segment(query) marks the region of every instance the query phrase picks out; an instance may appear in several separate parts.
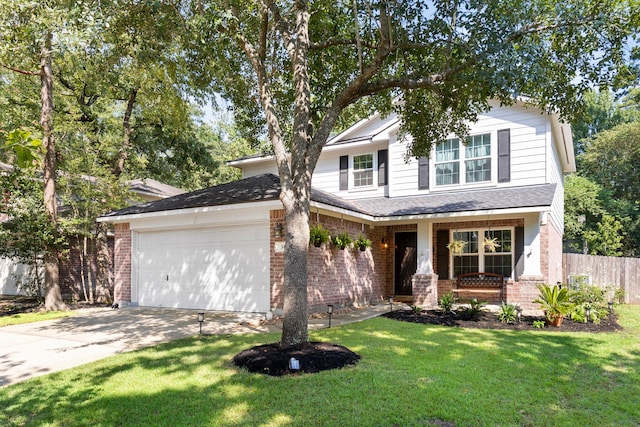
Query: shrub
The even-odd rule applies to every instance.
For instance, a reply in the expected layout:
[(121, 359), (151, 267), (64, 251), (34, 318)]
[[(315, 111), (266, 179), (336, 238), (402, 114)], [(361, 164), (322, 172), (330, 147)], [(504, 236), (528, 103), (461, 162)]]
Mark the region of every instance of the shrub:
[(447, 313), (452, 311), (455, 300), (454, 294), (451, 292), (448, 293), (443, 295), (442, 296), (438, 301), (438, 304), (441, 308), (443, 312)]
[(502, 301), (500, 312), (498, 315), (499, 320), (503, 323), (514, 323), (517, 318), (517, 314), (516, 305), (512, 304), (507, 304)]
[(422, 307), (415, 305), (410, 306), (411, 309), (414, 314), (418, 314), (422, 311)]
[(532, 302), (539, 304), (541, 309), (545, 312), (546, 319), (552, 323), (557, 319), (561, 318), (570, 313), (573, 306), (571, 299), (572, 294), (566, 287), (561, 289), (558, 285), (550, 286), (547, 284), (540, 284), (537, 286), (540, 293), (538, 298)]
[(474, 297), (469, 303), (469, 307), (465, 307), (465, 312), (470, 320), (477, 320), (479, 316), (484, 310), (485, 302), (480, 302)]
[(533, 323), (532, 323), (535, 328), (541, 329), (545, 327), (545, 321), (539, 320), (534, 320)]
[[(601, 320), (609, 315), (608, 305), (607, 291), (595, 285), (589, 285), (585, 283), (578, 283), (574, 288), (571, 296), (571, 300), (573, 307), (570, 313), (571, 319), (576, 322), (582, 322), (591, 321), (598, 324)], [(586, 318), (586, 312), (588, 308), (590, 312), (589, 319)]]

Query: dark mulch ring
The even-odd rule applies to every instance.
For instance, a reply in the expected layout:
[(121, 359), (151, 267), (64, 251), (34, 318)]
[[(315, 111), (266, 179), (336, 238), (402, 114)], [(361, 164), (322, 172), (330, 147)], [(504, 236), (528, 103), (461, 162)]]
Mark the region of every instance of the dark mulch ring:
[(541, 329), (533, 325), (533, 321), (544, 321), (544, 317), (528, 316), (523, 315), (520, 323), (504, 323), (500, 321), (496, 313), (485, 311), (480, 314), (476, 320), (470, 319), (463, 310), (445, 313), (439, 310), (426, 310), (416, 313), (411, 310), (398, 310), (381, 315), (396, 320), (416, 323), (469, 328), (511, 330), (538, 330), (568, 332), (612, 332), (622, 330), (621, 326), (617, 323), (617, 315), (614, 313), (603, 319), (598, 324), (591, 322), (587, 323), (575, 322), (565, 317), (560, 327), (546, 326)]
[[(337, 369), (356, 364), (361, 356), (344, 347), (336, 344), (320, 342), (309, 342), (298, 348), (293, 348), (285, 350), (280, 350), (279, 343), (274, 343), (257, 346), (243, 351), (232, 358), (236, 366), (247, 368), (250, 372), (259, 373), (275, 376), (282, 376), (301, 372), (310, 373), (316, 373), (324, 370)], [(299, 370), (290, 369), (290, 358), (296, 358), (299, 362)]]
[(35, 312), (40, 311), (43, 306), (36, 298), (24, 296), (0, 296), (0, 316), (8, 316), (23, 313)]

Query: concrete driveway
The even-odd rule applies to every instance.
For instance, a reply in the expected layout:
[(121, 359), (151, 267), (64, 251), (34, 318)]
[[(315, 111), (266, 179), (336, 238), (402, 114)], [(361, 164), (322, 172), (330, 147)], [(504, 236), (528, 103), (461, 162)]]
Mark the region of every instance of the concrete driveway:
[[(81, 311), (78, 315), (66, 318), (0, 328), (0, 387), (38, 376), (84, 364), (116, 354), (133, 350), (184, 337), (192, 336), (200, 333), (196, 310), (130, 308), (115, 310), (105, 308)], [(223, 334), (252, 333), (278, 331), (278, 327), (259, 324), (260, 315), (254, 314), (215, 312), (206, 312), (203, 333), (210, 334)]]

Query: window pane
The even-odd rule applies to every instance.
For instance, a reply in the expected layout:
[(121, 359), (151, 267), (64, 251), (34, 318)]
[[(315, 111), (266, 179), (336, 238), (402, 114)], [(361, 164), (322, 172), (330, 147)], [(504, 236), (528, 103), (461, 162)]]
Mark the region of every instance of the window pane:
[(457, 160), (459, 159), (459, 139), (455, 138), (453, 139), (448, 139), (436, 145), (436, 163)]
[(512, 254), (503, 255), (489, 254), (485, 254), (485, 272), (501, 274), (505, 277), (510, 277), (512, 268)]
[(468, 254), (478, 254), (478, 231), (464, 231), (462, 232), (453, 232), (453, 240), (461, 240), (466, 242), (463, 253)]
[(465, 161), (466, 170), (466, 174), (465, 178), (466, 182), (474, 182), (491, 181), (491, 161), (490, 157), (485, 159)]
[(496, 247), (496, 253), (512, 253), (512, 230), (490, 230), (484, 234), (490, 239), (496, 238), (496, 242), (501, 246)]
[(354, 186), (356, 187), (373, 185), (373, 171), (369, 170), (370, 171), (366, 171), (354, 172)]
[(470, 159), (470, 158), (487, 157), (491, 155), (490, 134), (485, 134), (481, 135), (476, 135), (472, 136), (467, 139), (467, 143), (465, 147), (465, 158)]
[(371, 154), (368, 154), (364, 155), (354, 156), (354, 161), (353, 159), (354, 166), (354, 170), (371, 169), (373, 168), (373, 155)]
[(460, 179), (459, 168), (459, 162), (452, 162), (450, 163), (442, 163), (436, 165), (436, 185), (449, 185), (458, 184)]
[(461, 274), (467, 273), (478, 272), (479, 270), (479, 257), (476, 255), (464, 255), (462, 256), (455, 256), (453, 260), (454, 272), (454, 278)]

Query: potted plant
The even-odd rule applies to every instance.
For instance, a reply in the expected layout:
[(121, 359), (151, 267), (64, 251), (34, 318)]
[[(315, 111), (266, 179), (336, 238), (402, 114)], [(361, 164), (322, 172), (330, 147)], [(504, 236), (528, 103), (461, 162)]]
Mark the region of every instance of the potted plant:
[(500, 247), (500, 244), (497, 243), (497, 238), (490, 238), (486, 236), (485, 236), (483, 240), (483, 242), (484, 250), (488, 252), (495, 252), (497, 247), (498, 248)]
[(316, 247), (320, 247), (324, 243), (328, 242), (330, 238), (329, 230), (323, 228), (321, 224), (316, 224), (311, 227), (310, 232), (310, 242)]
[(447, 249), (454, 255), (462, 255), (467, 242), (462, 240), (457, 240), (453, 239), (447, 246)]
[(358, 237), (357, 240), (354, 241), (354, 245), (362, 251), (364, 251), (373, 244), (372, 243), (372, 242), (361, 233)]
[(353, 240), (347, 232), (343, 232), (339, 234), (332, 237), (332, 243), (337, 247), (342, 250), (343, 250), (349, 245), (353, 242)]
[(547, 284), (539, 284), (537, 286), (540, 293), (538, 298), (532, 302), (539, 304), (545, 314), (546, 324), (558, 327), (560, 326), (565, 315), (566, 315), (572, 310), (571, 294), (567, 288), (561, 288), (557, 285), (551, 286)]

